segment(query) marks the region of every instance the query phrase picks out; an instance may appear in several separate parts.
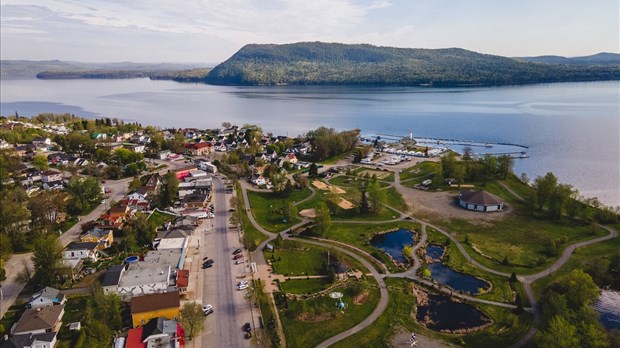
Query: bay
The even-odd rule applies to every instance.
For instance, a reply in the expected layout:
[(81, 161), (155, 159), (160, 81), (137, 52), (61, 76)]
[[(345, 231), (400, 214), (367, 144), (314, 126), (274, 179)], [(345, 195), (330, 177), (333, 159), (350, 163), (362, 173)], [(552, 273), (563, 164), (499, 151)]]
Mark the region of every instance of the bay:
[(127, 79), (123, 80), (0, 80), (0, 113), (4, 115), (19, 114), (27, 117), (42, 112), (68, 113), (88, 117), (112, 117), (165, 127), (188, 127), (207, 128), (216, 127), (225, 121), (239, 124), (250, 123), (259, 124), (266, 132), (294, 136), (323, 125), (340, 129), (360, 128), (365, 133), (406, 135), (413, 131), (414, 137), (432, 137), (482, 142), (501, 142), (525, 145), (530, 159), (515, 159), (515, 173), (525, 172), (532, 178), (552, 170), (561, 181), (576, 186), (585, 197), (598, 197), (605, 205), (620, 206), (620, 85), (619, 81), (548, 84), (486, 88), (431, 89), (427, 88), (324, 87), (294, 86), (262, 87), (229, 87), (178, 83), (170, 81), (153, 81), (146, 79)]

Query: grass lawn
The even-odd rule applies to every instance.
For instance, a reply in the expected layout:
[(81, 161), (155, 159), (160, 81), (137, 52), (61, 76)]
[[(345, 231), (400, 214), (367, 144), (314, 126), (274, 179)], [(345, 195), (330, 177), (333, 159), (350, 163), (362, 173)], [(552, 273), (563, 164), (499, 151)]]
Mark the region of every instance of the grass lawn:
[[(334, 185), (341, 187), (345, 189), (349, 187), (354, 187), (360, 189), (367, 187), (370, 180), (371, 179), (367, 179), (360, 177), (343, 175), (339, 175), (327, 180), (329, 184)], [(380, 187), (386, 187), (390, 185), (389, 183), (382, 180), (378, 180)]]
[(409, 209), (405, 201), (402, 196), (395, 188), (392, 187), (385, 190), (386, 192), (386, 204), (403, 212), (405, 212)]
[(533, 284), (533, 290), (538, 298), (546, 288), (557, 279), (569, 273), (573, 270), (579, 268), (586, 268), (590, 265), (597, 265), (599, 261), (609, 260), (613, 255), (620, 252), (620, 238), (614, 238), (614, 239), (603, 242), (580, 248), (575, 250), (568, 262), (556, 272), (547, 277), (540, 279)]
[(282, 197), (271, 192), (262, 192), (248, 191), (248, 196), (250, 200), (250, 206), (256, 220), (262, 227), (271, 232), (277, 232), (289, 228), (299, 221), (299, 219), (294, 219), (291, 221), (283, 222), (283, 215), (279, 213), (285, 206), (287, 202), (298, 202), (311, 195), (312, 192), (308, 189), (300, 191), (296, 190), (287, 197)]
[[(326, 339), (352, 327), (366, 318), (374, 310), (379, 299), (379, 289), (363, 281), (363, 291), (368, 291), (368, 296), (364, 302), (358, 305), (353, 303), (353, 294), (351, 288), (337, 290), (344, 293), (344, 301), (349, 307), (343, 311), (335, 309), (335, 301), (327, 296), (309, 300), (289, 301), (285, 304), (280, 303), (280, 316), (284, 329), (288, 347), (313, 347)], [(304, 320), (299, 316), (303, 313), (308, 316)]]
[(402, 279), (386, 278), (389, 292), (389, 301), (388, 308), (372, 325), (358, 333), (331, 346), (337, 348), (360, 347), (392, 347), (391, 341), (393, 336), (400, 330), (407, 332), (415, 332), (425, 336), (446, 341), (460, 346), (477, 347), (506, 347), (518, 340), (528, 330), (531, 323), (531, 318), (529, 314), (518, 316), (505, 309), (486, 305), (476, 306), (492, 319), (494, 323), (488, 328), (472, 333), (464, 335), (444, 334), (430, 330), (418, 324), (415, 318), (414, 309), (416, 301), (410, 290), (410, 282)]
[(328, 278), (312, 278), (308, 279), (292, 279), (281, 282), (281, 287), (283, 291), (287, 293), (300, 294), (315, 293), (324, 289), (328, 287), (332, 284)]
[(275, 273), (282, 274), (286, 276), (317, 275), (326, 274), (324, 267), (327, 259), (327, 251), (324, 249), (295, 241), (284, 241), (287, 245), (285, 249), (276, 247), (273, 253), (268, 251), (264, 251), (265, 260), (271, 260), (273, 269)]
[(239, 209), (242, 209), (241, 216), (241, 223), (243, 227), (244, 236), (247, 246), (250, 251), (254, 251), (264, 240), (268, 239), (268, 236), (257, 229), (250, 221), (247, 215), (246, 205), (244, 201), (243, 195), (238, 185), (237, 186), (237, 191), (236, 191), (240, 206)]
[(65, 307), (65, 313), (62, 319), (63, 325), (58, 334), (59, 347), (74, 347), (79, 335), (79, 331), (70, 331), (67, 325), (73, 322), (82, 321), (82, 325), (84, 325), (83, 321), (89, 296), (82, 296), (78, 297), (72, 297), (67, 300)]
[(165, 223), (168, 222), (174, 221), (176, 218), (174, 215), (170, 214), (163, 213), (156, 210), (148, 217), (148, 220), (153, 222), (156, 226), (160, 226)]
[(412, 179), (416, 179), (410, 181), (416, 183), (412, 185), (418, 184), (427, 179), (432, 179), (432, 175), (435, 171), (439, 169), (439, 162), (424, 161), (413, 166), (405, 169), (400, 173), (400, 180), (403, 181)]

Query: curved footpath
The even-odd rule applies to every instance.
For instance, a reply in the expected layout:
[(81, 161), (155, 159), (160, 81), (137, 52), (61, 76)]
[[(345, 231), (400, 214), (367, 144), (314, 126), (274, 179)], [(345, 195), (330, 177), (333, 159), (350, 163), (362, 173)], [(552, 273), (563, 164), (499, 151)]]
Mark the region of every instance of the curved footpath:
[[(441, 292), (470, 301), (482, 303), (508, 308), (515, 308), (516, 305), (485, 300), (470, 296), (456, 293), (451, 289), (440, 286), (416, 275), (417, 271), (421, 266), (421, 262), (415, 255), (415, 251), (421, 247), (427, 240), (427, 225), (452, 240), (466, 260), (478, 268), (490, 273), (505, 277), (510, 277), (509, 273), (498, 271), (481, 264), (470, 256), (458, 239), (439, 227), (413, 217), (390, 206), (385, 206), (399, 213), (399, 218), (387, 221), (332, 221), (336, 223), (373, 224), (401, 221), (408, 219), (421, 224), (421, 238), (414, 247), (414, 267), (404, 272), (389, 275), (387, 267), (366, 252), (358, 248), (342, 242), (317, 238), (305, 239), (304, 242), (321, 246), (335, 248), (355, 258), (368, 268), (380, 286), (381, 297), (378, 305), (370, 316), (352, 328), (341, 333), (321, 343), (318, 347), (326, 347), (360, 331), (369, 326), (380, 316), (387, 307), (388, 301), (388, 292), (381, 275), (365, 259), (351, 251), (351, 249), (370, 257), (373, 261), (381, 263), (387, 277), (407, 278), (434, 288)], [(535, 274), (516, 277), (523, 285), (531, 307), (525, 309), (533, 313), (535, 323), (539, 322), (539, 314), (536, 306), (537, 302), (531, 286), (532, 283), (557, 271), (567, 262), (574, 251), (578, 248), (609, 240), (618, 237), (618, 231), (608, 226), (601, 226), (610, 233), (604, 236), (570, 245), (564, 249), (559, 259), (546, 269)], [(264, 257), (261, 251), (267, 243), (274, 239), (278, 234), (267, 231), (257, 223), (250, 209), (250, 203), (246, 188), (243, 182), (241, 186), (246, 204), (246, 212), (252, 224), (260, 231), (266, 234), (269, 238), (261, 244), (253, 254), (258, 262), (265, 263)], [(513, 344), (511, 348), (523, 347), (533, 338), (537, 331), (536, 327), (532, 326), (528, 332), (518, 341)], [(394, 187), (400, 194), (407, 194), (409, 189), (401, 185), (399, 171), (394, 171), (395, 177)], [(503, 183), (498, 183), (518, 200), (524, 199)], [(290, 228), (294, 229), (308, 223), (309, 219), (303, 218), (301, 222)], [(289, 235), (283, 234), (283, 238), (292, 239)], [(345, 249), (333, 244), (341, 244)], [(309, 197), (298, 203), (306, 201)]]

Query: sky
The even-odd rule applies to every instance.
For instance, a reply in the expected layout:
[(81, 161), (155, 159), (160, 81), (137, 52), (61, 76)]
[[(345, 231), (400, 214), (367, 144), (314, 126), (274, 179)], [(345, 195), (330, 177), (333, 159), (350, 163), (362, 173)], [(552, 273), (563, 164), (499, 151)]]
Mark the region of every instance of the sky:
[(183, 62), (215, 64), (224, 60), (248, 43), (289, 43), (307, 41), (358, 43), (411, 48), (435, 48), (458, 47), (484, 53), (514, 57), (545, 55), (580, 56), (603, 52), (620, 52), (620, 1), (615, 0), (303, 0), (20, 0), (1, 0), (0, 59), (49, 60), (53, 59), (88, 62)]

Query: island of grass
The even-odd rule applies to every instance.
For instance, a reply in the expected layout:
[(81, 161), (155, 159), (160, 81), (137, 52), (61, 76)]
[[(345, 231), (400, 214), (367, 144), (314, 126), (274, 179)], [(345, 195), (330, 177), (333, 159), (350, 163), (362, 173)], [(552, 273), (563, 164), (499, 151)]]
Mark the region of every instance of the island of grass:
[(246, 245), (250, 251), (255, 251), (258, 246), (269, 237), (267, 235), (257, 229), (251, 222), (248, 217), (246, 213), (247, 209), (240, 186), (237, 183), (236, 188), (236, 196), (238, 200), (239, 208), (241, 211), (237, 211), (239, 218), (241, 224), (243, 229), (244, 234), (244, 238)]
[(279, 232), (291, 227), (300, 221), (297, 217), (289, 218), (286, 212), (287, 206), (289, 202), (294, 203), (298, 202), (310, 196), (313, 192), (308, 189), (296, 190), (287, 196), (280, 193), (270, 192), (260, 192), (248, 190), (247, 192), (250, 202), (251, 211), (259, 225), (271, 232)]

